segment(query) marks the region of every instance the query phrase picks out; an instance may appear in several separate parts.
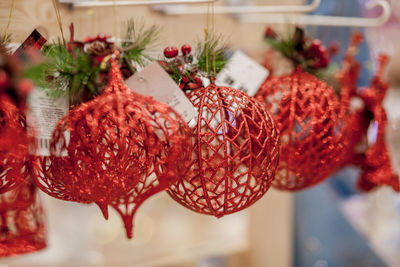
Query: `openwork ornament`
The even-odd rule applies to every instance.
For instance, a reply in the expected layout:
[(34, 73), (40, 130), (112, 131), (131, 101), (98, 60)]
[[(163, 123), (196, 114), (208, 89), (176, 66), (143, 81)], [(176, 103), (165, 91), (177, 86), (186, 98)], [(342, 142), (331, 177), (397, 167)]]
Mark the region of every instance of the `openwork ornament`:
[(270, 112), (276, 123), (281, 135), (281, 154), (279, 167), (273, 186), (282, 190), (298, 190), (310, 187), (328, 178), (331, 173), (337, 169), (339, 162), (339, 156), (343, 150), (342, 127), (339, 119), (340, 103), (333, 89), (326, 83), (309, 74), (297, 69), (292, 74), (268, 79), (264, 82), (255, 98), (265, 104), (266, 109)]
[(279, 134), (270, 116), (260, 104), (242, 91), (227, 87), (220, 87), (211, 85), (206, 88), (202, 88), (187, 92), (188, 97), (199, 113), (194, 123), (192, 138), (193, 142), (192, 149), (192, 160), (186, 175), (171, 187), (168, 192), (174, 200), (193, 211), (218, 217), (245, 209), (254, 203), (266, 193), (274, 178), (279, 159)]
[(40, 158), (36, 163), (35, 176), (36, 183), (39, 188), (50, 195), (60, 199), (85, 203), (95, 202), (101, 209), (105, 217), (108, 217), (107, 207), (111, 204), (120, 211), (122, 208), (119, 204), (122, 198), (124, 203), (129, 202), (121, 214), (126, 225), (128, 238), (132, 237), (132, 220), (133, 214), (142, 202), (153, 194), (165, 189), (171, 184), (177, 180), (188, 165), (190, 146), (190, 130), (188, 126), (174, 110), (166, 105), (133, 92), (124, 83), (116, 61), (111, 59), (111, 64), (109, 84), (100, 96), (71, 110), (58, 124), (54, 132), (51, 147), (51, 157)]

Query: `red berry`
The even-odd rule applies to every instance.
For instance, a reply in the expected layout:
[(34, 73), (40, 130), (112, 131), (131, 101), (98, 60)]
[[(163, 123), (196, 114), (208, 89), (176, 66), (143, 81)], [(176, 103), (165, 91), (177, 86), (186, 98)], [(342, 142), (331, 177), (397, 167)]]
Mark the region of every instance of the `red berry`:
[(188, 78), (186, 77), (182, 77), (182, 80), (180, 80), (184, 83), (187, 83), (188, 82)]
[(195, 83), (200, 84), (202, 84), (202, 81), (199, 77), (195, 76), (193, 78), (195, 82)]
[(311, 45), (310, 50), (313, 51), (319, 51), (323, 45), (322, 44), (320, 40), (316, 39), (311, 43)]
[(7, 85), (8, 81), (8, 77), (5, 71), (4, 70), (0, 70), (0, 87), (5, 87)]
[(339, 42), (335, 41), (334, 41), (330, 44), (329, 48), (329, 52), (330, 56), (336, 55), (339, 52), (340, 46)]
[(275, 32), (271, 27), (267, 27), (265, 32), (264, 35), (267, 38), (275, 39), (276, 35), (277, 36)]
[(194, 89), (200, 88), (202, 86), (195, 83), (188, 83), (187, 85), (189, 89), (193, 90)]
[(27, 79), (23, 79), (21, 80), (20, 80), (17, 86), (17, 88), (20, 94), (24, 96), (28, 95), (33, 87), (33, 85), (31, 81)]
[(313, 68), (323, 68), (330, 64), (329, 63), (330, 61), (328, 52), (326, 48), (321, 42), (320, 40), (316, 39), (314, 39), (308, 51), (308, 58), (312, 59), (316, 62), (313, 64)]
[(178, 54), (178, 50), (177, 48), (173, 46), (169, 46), (164, 49), (164, 56), (167, 58), (173, 58), (177, 56)]
[(181, 47), (181, 51), (184, 56), (189, 54), (191, 53), (191, 49), (192, 49), (190, 45), (186, 44), (185, 44)]

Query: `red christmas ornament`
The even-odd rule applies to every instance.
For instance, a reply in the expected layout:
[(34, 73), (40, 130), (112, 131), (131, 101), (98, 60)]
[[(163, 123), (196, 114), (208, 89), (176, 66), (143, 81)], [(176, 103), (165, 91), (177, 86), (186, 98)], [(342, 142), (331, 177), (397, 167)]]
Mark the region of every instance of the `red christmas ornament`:
[(24, 177), (23, 173), (26, 173), (24, 166), (28, 152), (28, 137), (26, 127), (25, 120), (19, 108), (18, 109), (8, 96), (3, 94), (4, 95), (0, 95), (0, 194), (11, 190), (24, 181)]
[[(10, 56), (1, 54), (0, 57), (0, 136), (0, 158), (3, 159), (10, 156), (17, 158), (24, 158), (27, 154), (28, 137), (25, 120), (26, 102), (26, 98), (32, 87), (32, 82), (22, 78), (21, 77), (23, 63), (18, 56)], [(33, 51), (30, 51), (23, 54), (24, 58), (33, 58), (32, 61), (35, 61), (34, 57), (35, 55)], [(1, 191), (1, 180), (0, 182), (0, 193)]]
[(8, 192), (0, 195), (0, 220), (1, 224), (0, 231), (0, 257), (10, 256), (37, 251), (46, 247), (45, 217), (36, 188), (34, 187), (32, 183), (27, 182), (19, 185), (19, 186)]
[[(112, 59), (110, 72), (109, 84), (100, 96), (71, 110), (58, 124), (54, 132), (51, 147), (51, 157), (39, 159), (34, 170), (34, 178), (38, 187), (49, 195), (60, 199), (85, 203), (96, 202), (107, 219), (107, 205), (112, 204), (119, 210), (117, 202), (121, 199), (128, 198), (130, 205), (125, 207), (131, 214), (122, 214), (126, 225), (128, 237), (132, 237), (132, 220), (133, 214), (142, 202), (155, 193), (166, 189), (169, 185), (177, 180), (187, 165), (190, 146), (190, 130), (186, 124), (174, 110), (166, 105), (133, 92), (124, 83), (117, 62)], [(65, 157), (58, 157), (59, 153), (69, 155)]]
[[(339, 161), (342, 162), (340, 168), (350, 163), (353, 164), (359, 160), (355, 156), (355, 151), (360, 149), (360, 143), (368, 129), (370, 120), (368, 112), (365, 109), (356, 111), (356, 105), (358, 105), (362, 102), (357, 92), (358, 86), (358, 80), (360, 72), (360, 65), (354, 58), (357, 52), (359, 44), (362, 42), (363, 38), (360, 33), (354, 33), (352, 37), (342, 64), (341, 70), (336, 77), (341, 87), (340, 91), (341, 99), (340, 119), (345, 123), (342, 128), (343, 136), (343, 145), (344, 147), (343, 152), (339, 156)], [(358, 104), (354, 101), (351, 105), (350, 100), (354, 100), (356, 96), (359, 100)]]
[(327, 178), (339, 166), (338, 158), (343, 149), (340, 123), (338, 115), (340, 106), (339, 100), (332, 88), (324, 82), (309, 74), (297, 69), (291, 74), (266, 80), (255, 97), (265, 105), (266, 110), (270, 112), (280, 131), (282, 145), (279, 168), (273, 186), (281, 190), (298, 190), (313, 186)]
[(194, 211), (218, 217), (245, 209), (262, 197), (269, 188), (273, 180), (279, 159), (279, 134), (270, 116), (258, 102), (241, 91), (227, 87), (219, 87), (211, 85), (206, 88), (202, 88), (190, 91), (186, 94), (194, 106), (198, 109), (199, 113), (193, 132), (192, 160), (189, 170), (183, 178), (169, 188), (168, 192), (172, 198), (182, 205)]
[[(379, 58), (379, 66), (370, 88), (363, 88), (359, 94), (364, 103), (363, 107), (349, 115), (349, 119), (346, 125), (346, 155), (348, 155), (345, 159), (344, 164), (354, 164), (360, 167), (362, 172), (358, 181), (359, 188), (365, 191), (369, 191), (381, 185), (391, 186), (395, 191), (400, 191), (399, 177), (393, 171), (390, 160), (390, 156), (385, 141), (385, 131), (387, 123), (387, 118), (385, 110), (382, 104), (389, 85), (382, 79), (384, 68), (388, 60), (387, 56), (381, 55)], [(369, 144), (363, 144), (368, 147), (364, 150), (358, 151), (358, 149), (367, 138), (369, 139)], [(369, 138), (366, 134), (370, 131)]]

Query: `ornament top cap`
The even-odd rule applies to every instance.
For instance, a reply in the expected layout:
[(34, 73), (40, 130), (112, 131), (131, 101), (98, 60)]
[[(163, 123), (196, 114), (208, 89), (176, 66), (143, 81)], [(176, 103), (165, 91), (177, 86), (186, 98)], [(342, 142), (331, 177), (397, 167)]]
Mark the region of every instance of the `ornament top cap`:
[(130, 91), (130, 90), (123, 81), (123, 77), (119, 67), (117, 59), (120, 52), (116, 51), (115, 50), (114, 54), (110, 55), (110, 58), (108, 59), (110, 63), (110, 69), (108, 74), (109, 76), (109, 80), (107, 86), (104, 91), (105, 92), (109, 93), (116, 92), (123, 92)]

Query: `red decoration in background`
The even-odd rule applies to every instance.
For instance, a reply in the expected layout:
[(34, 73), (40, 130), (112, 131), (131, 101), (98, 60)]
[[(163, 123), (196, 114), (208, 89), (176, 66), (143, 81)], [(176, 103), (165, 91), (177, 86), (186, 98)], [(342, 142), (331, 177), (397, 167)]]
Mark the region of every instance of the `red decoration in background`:
[[(379, 66), (376, 74), (372, 81), (371, 87), (363, 88), (358, 96), (364, 101), (364, 106), (351, 114), (346, 126), (346, 133), (348, 146), (345, 155), (348, 155), (344, 164), (354, 164), (361, 167), (362, 172), (358, 181), (359, 188), (366, 191), (369, 191), (381, 185), (391, 186), (395, 191), (400, 191), (399, 177), (394, 174), (390, 160), (390, 156), (385, 141), (385, 132), (387, 121), (386, 113), (382, 103), (388, 88), (388, 84), (382, 80), (384, 68), (388, 60), (387, 56), (381, 55), (379, 58)], [(366, 151), (357, 151), (357, 148), (366, 138), (370, 139)], [(371, 130), (369, 138), (366, 136), (369, 129)]]
[(258, 102), (241, 91), (231, 88), (212, 85), (188, 92), (187, 96), (198, 110), (199, 114), (193, 132), (193, 156), (190, 168), (184, 177), (175, 184), (171, 186), (168, 192), (172, 198), (182, 205), (194, 211), (218, 217), (239, 211), (250, 206), (265, 194), (271, 185), (279, 159), (279, 134), (270, 116)]
[[(120, 212), (125, 224), (128, 237), (132, 237), (132, 223), (134, 212), (145, 199), (158, 192), (166, 189), (169, 185), (177, 180), (188, 165), (190, 144), (190, 130), (187, 125), (173, 109), (148, 97), (141, 96), (130, 90), (124, 83), (116, 61), (111, 59), (111, 67), (109, 75), (109, 84), (100, 96), (71, 110), (58, 124), (54, 132), (51, 147), (51, 157), (45, 158), (39, 158), (34, 169), (34, 178), (38, 187), (51, 196), (65, 200), (87, 203), (94, 202), (98, 204), (107, 219), (107, 206), (110, 204)], [(59, 152), (69, 154), (65, 157), (58, 157)]]
[(45, 216), (40, 201), (37, 190), (32, 183), (24, 182), (14, 189), (6, 193), (0, 195), (0, 221), (1, 225), (0, 230), (0, 257), (9, 256), (32, 252), (42, 249), (46, 246)]
[[(32, 83), (20, 77), (22, 70), (23, 62), (16, 56), (0, 55), (0, 137), (0, 194), (13, 189), (24, 180), (26, 171), (24, 168), (24, 164), (27, 159), (28, 151), (28, 145), (29, 141), (33, 141), (28, 136), (25, 117), (26, 103), (26, 97), (32, 87)], [(34, 51), (29, 51), (24, 54), (25, 58), (34, 58)]]
[(0, 157), (3, 158), (6, 156), (12, 156), (16, 158), (22, 158), (26, 156), (28, 151), (28, 138), (25, 119), (21, 111), (14, 103), (8, 95), (0, 94)]
[(343, 150), (341, 131), (338, 112), (340, 107), (340, 102), (333, 89), (326, 83), (309, 74), (297, 69), (292, 74), (268, 79), (264, 82), (255, 98), (262, 102), (275, 120), (281, 136), (281, 154), (279, 167), (273, 186), (282, 190), (298, 190), (310, 187), (326, 179), (339, 165), (338, 159)]

